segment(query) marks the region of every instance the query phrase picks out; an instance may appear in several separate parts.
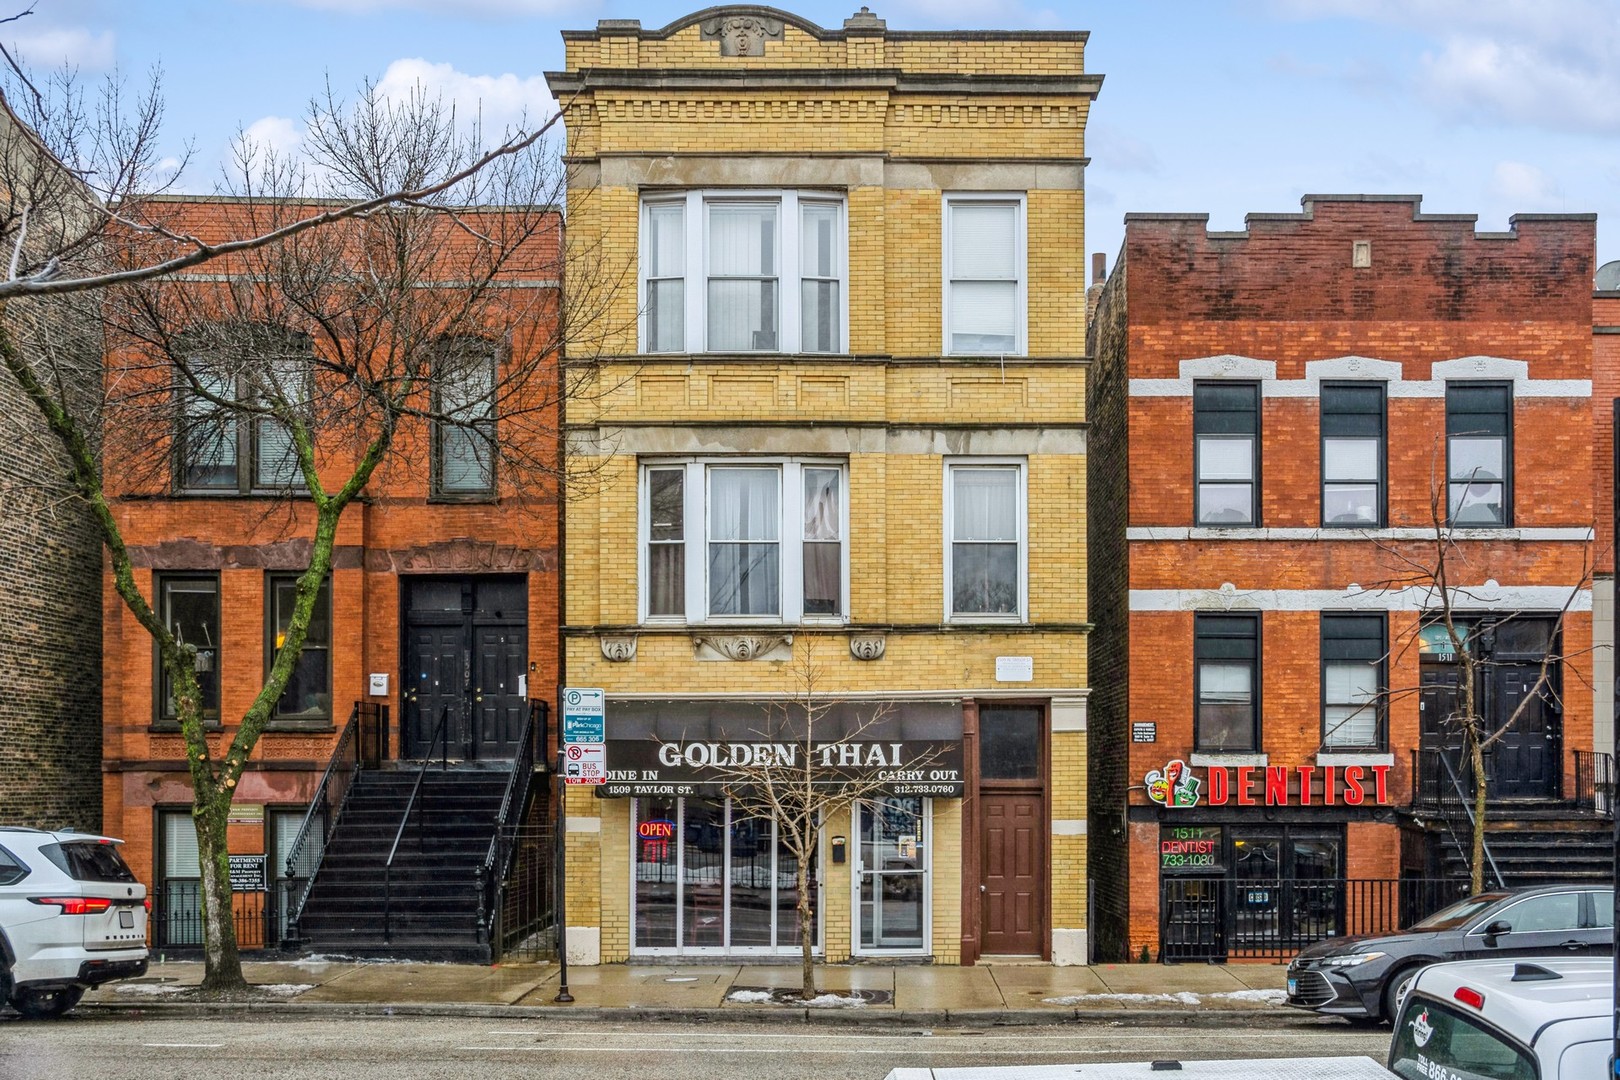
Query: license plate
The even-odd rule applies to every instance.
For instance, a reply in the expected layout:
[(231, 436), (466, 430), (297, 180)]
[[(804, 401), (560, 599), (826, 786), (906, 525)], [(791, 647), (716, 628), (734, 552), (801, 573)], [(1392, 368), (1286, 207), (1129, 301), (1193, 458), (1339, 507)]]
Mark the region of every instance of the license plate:
[(1297, 989), (1297, 980), (1294, 978), (1287, 978), (1287, 992), (1289, 996), (1295, 996)]
[(132, 929), (134, 926), (134, 910), (126, 909), (119, 910), (119, 927), (125, 929)]

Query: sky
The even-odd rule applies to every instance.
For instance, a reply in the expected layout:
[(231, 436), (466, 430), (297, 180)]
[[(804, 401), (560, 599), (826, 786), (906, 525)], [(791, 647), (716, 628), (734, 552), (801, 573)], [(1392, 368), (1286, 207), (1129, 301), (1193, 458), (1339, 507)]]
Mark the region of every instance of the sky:
[[(1087, 129), (1087, 248), (1115, 258), (1126, 212), (1207, 212), (1213, 229), (1241, 229), (1245, 213), (1297, 212), (1303, 193), (1421, 193), (1428, 212), (1477, 214), (1481, 230), (1503, 230), (1513, 213), (1597, 212), (1599, 262), (1620, 258), (1620, 1), (1591, 0), (864, 0), (893, 29), (1081, 29), (1090, 31), (1085, 68), (1106, 77)], [(480, 110), (489, 129), (550, 109), (543, 73), (562, 67), (561, 29), (592, 29), (599, 18), (635, 18), (655, 29), (707, 5), (702, 0), (33, 0), (32, 13), (0, 26), (0, 36), (38, 70), (70, 64), (88, 78), (115, 73), (137, 85), (160, 66), (166, 107), (163, 146), (175, 160), (193, 150), (180, 190), (211, 192), (239, 133), (284, 150), (297, 150), (307, 101), (328, 84), (348, 95), (368, 77), (392, 92), (420, 84), (455, 101), (464, 116)], [(862, 0), (777, 2), (823, 27), (839, 27)], [(0, 16), (23, 11), (31, 0), (0, 0)]]

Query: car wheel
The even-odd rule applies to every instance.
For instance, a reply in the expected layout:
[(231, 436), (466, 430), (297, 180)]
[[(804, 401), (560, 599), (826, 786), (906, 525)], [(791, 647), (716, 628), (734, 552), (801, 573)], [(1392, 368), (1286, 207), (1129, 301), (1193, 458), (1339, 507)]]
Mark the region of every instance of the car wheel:
[(83, 996), (83, 989), (76, 987), (46, 989), (23, 989), (15, 991), (10, 998), (11, 1005), (24, 1017), (30, 1019), (52, 1019), (60, 1016), (75, 1006)]
[(1407, 967), (1393, 972), (1386, 981), (1382, 995), (1383, 1019), (1393, 1025), (1397, 1018), (1399, 1008), (1411, 983), (1416, 978), (1417, 968)]

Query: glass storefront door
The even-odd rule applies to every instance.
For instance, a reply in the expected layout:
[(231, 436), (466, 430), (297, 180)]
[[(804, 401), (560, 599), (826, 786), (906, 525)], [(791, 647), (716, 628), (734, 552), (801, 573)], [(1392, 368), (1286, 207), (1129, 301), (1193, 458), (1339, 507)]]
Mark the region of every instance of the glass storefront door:
[[(796, 864), (773, 821), (741, 815), (727, 799), (634, 799), (632, 818), (634, 905), (632, 950), (636, 952), (726, 952), (763, 953), (796, 951), (800, 944), (797, 910)], [(817, 924), (817, 889), (811, 887), (813, 925)], [(815, 883), (817, 866), (808, 867), (809, 881)]]
[(927, 817), (924, 799), (908, 797), (882, 797), (858, 805), (857, 887), (858, 891), (859, 952), (921, 952), (925, 951), (929, 891)]

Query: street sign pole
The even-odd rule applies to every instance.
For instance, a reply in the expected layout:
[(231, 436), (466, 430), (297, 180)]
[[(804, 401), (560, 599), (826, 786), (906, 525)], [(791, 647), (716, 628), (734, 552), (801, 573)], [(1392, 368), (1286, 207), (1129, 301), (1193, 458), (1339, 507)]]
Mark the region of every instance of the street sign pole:
[(569, 992), (568, 975), (566, 885), (567, 806), (568, 787), (564, 780), (562, 769), (565, 755), (559, 746), (557, 772), (559, 797), (557, 825), (558, 832), (555, 898), (554, 906), (557, 929), (560, 988), (554, 999), (554, 1003), (572, 1003), (574, 999)]

